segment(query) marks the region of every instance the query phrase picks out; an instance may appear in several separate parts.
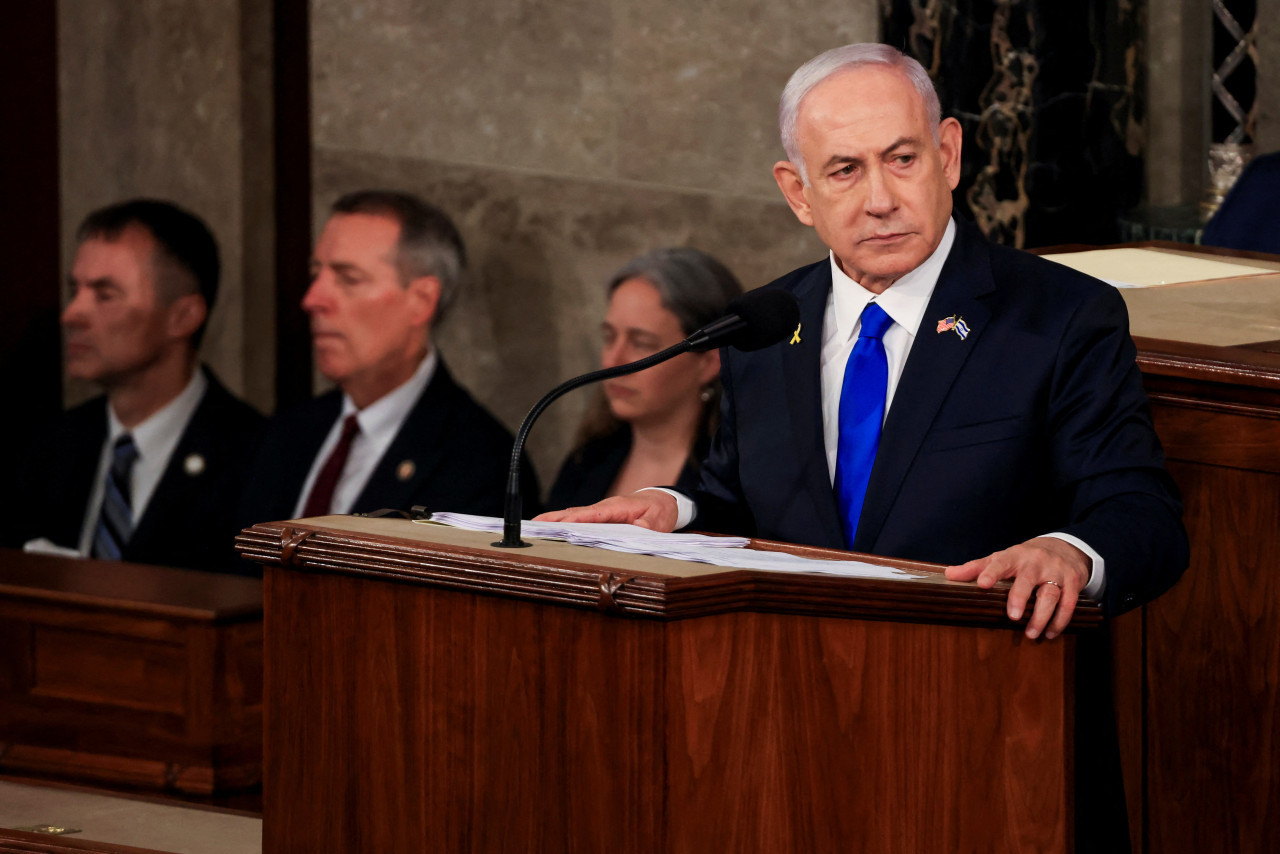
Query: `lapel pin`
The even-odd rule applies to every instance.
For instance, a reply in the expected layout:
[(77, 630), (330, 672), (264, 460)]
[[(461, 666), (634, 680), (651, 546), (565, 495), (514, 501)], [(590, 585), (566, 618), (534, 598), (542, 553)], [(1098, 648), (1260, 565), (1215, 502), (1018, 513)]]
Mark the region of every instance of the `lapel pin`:
[(798, 324), (796, 330), (794, 331), (789, 343), (791, 345), (793, 345), (801, 343), (801, 339), (800, 335), (802, 324)]
[(192, 453), (185, 457), (183, 464), (183, 469), (188, 476), (195, 477), (203, 473), (206, 467), (206, 462), (203, 456), (197, 453)]
[(966, 339), (970, 331), (969, 327), (961, 316), (952, 315), (937, 322), (936, 333), (941, 334), (950, 331), (954, 331), (962, 340)]
[(396, 476), (399, 481), (404, 482), (408, 481), (414, 476), (416, 469), (414, 462), (410, 459), (406, 459), (399, 464), (396, 470)]

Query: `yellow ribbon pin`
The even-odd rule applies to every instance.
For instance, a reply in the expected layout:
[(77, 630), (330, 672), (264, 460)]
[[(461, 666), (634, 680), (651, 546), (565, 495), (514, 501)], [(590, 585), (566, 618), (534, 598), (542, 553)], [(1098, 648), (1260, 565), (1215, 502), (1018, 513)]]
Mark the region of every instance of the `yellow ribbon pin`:
[(798, 324), (796, 329), (793, 334), (790, 340), (789, 344), (793, 345), (801, 343), (800, 333), (802, 324)]

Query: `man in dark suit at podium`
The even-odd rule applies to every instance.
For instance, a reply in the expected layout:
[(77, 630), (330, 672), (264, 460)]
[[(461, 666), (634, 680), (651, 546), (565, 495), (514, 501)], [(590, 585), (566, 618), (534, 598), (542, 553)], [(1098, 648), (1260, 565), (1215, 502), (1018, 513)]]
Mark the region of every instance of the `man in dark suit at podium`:
[(15, 455), (19, 473), (12, 497), (16, 508), (4, 517), (4, 545), (15, 546), (32, 541), (93, 557), (205, 569), (236, 568), (233, 546), (236, 503), (263, 416), (229, 393), (208, 368), (198, 365), (197, 349), (216, 296), (220, 269), (216, 242), (202, 220), (168, 202), (140, 198), (90, 213), (78, 231), (79, 244), (71, 272), (71, 298), (63, 314), (68, 374), (101, 385), (107, 393), (63, 414), (32, 447)]
[[(466, 251), (456, 227), (442, 211), (411, 195), (389, 191), (362, 191), (338, 199), (317, 243), (312, 261), (312, 283), (301, 305), (310, 316), (314, 351), (320, 372), (338, 388), (271, 420), (242, 505), (241, 524), (338, 513), (363, 513), (422, 505), (429, 509), (496, 515), (501, 513), (513, 436), (453, 379), (432, 341), (431, 330), (448, 309), (463, 281)], [(537, 507), (537, 481), (527, 466), (522, 478), (525, 507)]]
[(920, 64), (885, 45), (851, 45), (819, 56), (795, 72), (783, 95), (779, 118), (787, 160), (774, 165), (775, 179), (800, 222), (815, 227), (831, 256), (769, 284), (796, 295), (803, 320), (788, 341), (755, 353), (724, 352), (722, 423), (694, 496), (650, 490), (546, 517), (582, 521), (630, 521), (659, 530), (694, 527), (947, 564), (949, 577), (988, 587), (1010, 578), (1007, 612), (1014, 621), (1027, 616), (1027, 637), (1054, 637), (1066, 628), (1080, 594), (1099, 599), (1114, 614), (1154, 597), (1174, 583), (1189, 562), (1181, 509), (1150, 420), (1122, 300), (1111, 287), (1048, 261), (988, 243), (975, 227), (952, 217), (952, 192), (960, 176), (961, 126), (953, 119), (941, 120), (937, 94)]

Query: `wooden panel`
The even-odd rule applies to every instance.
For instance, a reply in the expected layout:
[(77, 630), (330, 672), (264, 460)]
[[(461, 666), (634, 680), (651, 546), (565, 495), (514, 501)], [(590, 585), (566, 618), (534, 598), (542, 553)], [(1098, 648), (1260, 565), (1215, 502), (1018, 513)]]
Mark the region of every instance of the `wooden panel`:
[(739, 613), (671, 625), (668, 694), (679, 707), (669, 714), (671, 852), (736, 851), (1070, 851), (1070, 655), (1070, 644), (1033, 644), (1016, 632)]
[(1149, 817), (1150, 850), (1164, 852), (1280, 852), (1280, 700), (1280, 476), (1208, 465), (1172, 463), (1169, 469), (1184, 491), (1185, 516), (1192, 543), (1192, 565), (1182, 583), (1147, 608), (1148, 637)]
[(273, 692), (267, 708), (264, 798), (264, 851), (347, 851), (662, 850), (655, 801), (646, 794), (660, 790), (660, 624), (613, 620), (594, 613), (384, 582), (267, 569), (266, 594), (272, 620), (267, 638), (267, 683)]
[(102, 563), (0, 551), (0, 702), (0, 769), (207, 794), (258, 785), (261, 774), (262, 631), (260, 582), (193, 571), (118, 563)]
[(35, 662), (33, 683), (30, 690), (33, 696), (73, 700), (105, 706), (180, 714), (185, 710), (184, 683), (184, 650), (180, 645), (163, 644), (103, 634), (35, 626), (32, 644)]
[(1168, 459), (1197, 462), (1280, 474), (1280, 412), (1273, 407), (1236, 405), (1183, 398), (1177, 398), (1156, 394), (1153, 401), (1153, 417)]

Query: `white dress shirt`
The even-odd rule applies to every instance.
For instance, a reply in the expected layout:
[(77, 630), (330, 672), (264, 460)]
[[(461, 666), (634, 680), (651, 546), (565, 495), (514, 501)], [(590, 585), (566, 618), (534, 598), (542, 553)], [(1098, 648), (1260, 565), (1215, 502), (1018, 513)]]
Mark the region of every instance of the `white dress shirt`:
[(105, 480), (113, 459), (115, 441), (126, 432), (132, 435), (138, 454), (131, 471), (130, 502), (135, 530), (169, 463), (170, 458), (189, 422), (199, 405), (208, 386), (203, 370), (197, 368), (188, 384), (178, 396), (142, 422), (128, 430), (119, 421), (108, 402), (108, 433), (101, 452), (97, 471), (82, 527), (78, 550), (81, 555), (89, 556), (105, 491)]
[[(830, 480), (834, 483), (839, 435), (839, 405), (846, 364), (860, 332), (860, 315), (869, 302), (875, 301), (894, 322), (882, 336), (888, 368), (885, 414), (886, 419), (904, 367), (943, 267), (954, 242), (956, 228), (953, 220), (948, 222), (941, 241), (932, 254), (919, 266), (900, 278), (878, 295), (862, 287), (841, 270), (832, 252), (828, 255), (833, 284), (824, 313), (820, 362), (824, 443)], [(1059, 532), (1044, 534), (1075, 545), (1092, 560), (1091, 577), (1080, 595), (1097, 600), (1105, 587), (1105, 562), (1097, 552), (1077, 537)], [(676, 498), (678, 510), (677, 529), (687, 526), (696, 514), (696, 506), (690, 497), (665, 489)], [(881, 441), (892, 441), (892, 436), (885, 436)]]
[(433, 348), (422, 361), (410, 379), (363, 409), (358, 409), (350, 397), (344, 393), (340, 415), (335, 421), (314, 460), (294, 508), (294, 518), (301, 516), (315, 480), (341, 436), (343, 423), (349, 414), (355, 413), (360, 428), (352, 443), (349, 454), (334, 491), (331, 507), (331, 513), (340, 514), (349, 512), (419, 398), (429, 384), (436, 369), (438, 359)]

